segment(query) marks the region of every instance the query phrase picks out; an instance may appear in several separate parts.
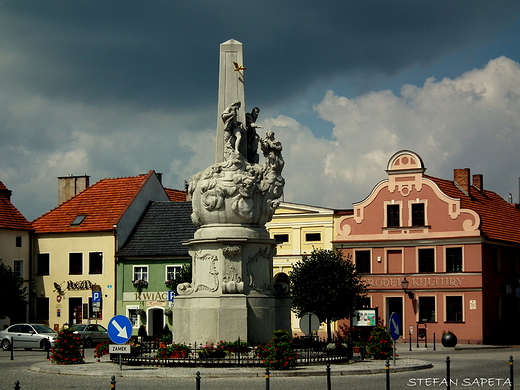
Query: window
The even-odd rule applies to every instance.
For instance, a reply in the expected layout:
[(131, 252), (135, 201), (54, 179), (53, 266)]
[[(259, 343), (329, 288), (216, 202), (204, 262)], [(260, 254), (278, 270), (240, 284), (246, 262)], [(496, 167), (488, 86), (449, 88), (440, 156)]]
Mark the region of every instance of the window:
[(387, 206), (387, 227), (399, 227), (400, 225), (400, 205), (398, 204), (390, 204), (388, 205)]
[(85, 219), (86, 215), (78, 215), (72, 222), (70, 226), (80, 226), (80, 225), (83, 221)]
[(103, 256), (102, 252), (92, 252), (90, 253), (89, 254), (89, 274), (102, 274), (102, 270)]
[(16, 247), (22, 247), (22, 237), (18, 236), (15, 239), (15, 243)]
[(424, 203), (415, 203), (411, 205), (412, 221), (412, 226), (424, 226), (425, 224), (424, 209)]
[(37, 275), (49, 275), (50, 267), (50, 255), (47, 253), (38, 253), (37, 256), (36, 263), (37, 261), (36, 267), (36, 271)]
[(289, 234), (274, 234), (274, 236), (273, 237), (277, 244), (281, 244), (289, 242)]
[(462, 296), (446, 296), (446, 322), (463, 322), (463, 303)]
[(13, 270), (16, 275), (22, 279), (24, 279), (24, 273), (23, 264), (23, 260), (14, 260), (13, 266)]
[(310, 242), (317, 242), (321, 241), (321, 233), (306, 233), (305, 236), (305, 241)]
[(356, 272), (359, 274), (369, 274), (371, 271), (371, 260), (370, 251), (368, 250), (364, 250), (362, 251), (356, 251), (355, 254), (355, 260)]
[(462, 247), (457, 247), (459, 248), (446, 248), (446, 272), (462, 272)]
[(134, 306), (130, 307), (127, 307), (127, 315), (130, 320), (131, 323), (133, 328), (138, 328), (139, 326), (139, 318), (137, 314), (137, 311), (138, 307), (132, 307)]
[(176, 275), (180, 272), (182, 267), (178, 265), (174, 265), (176, 266), (167, 266), (166, 269), (166, 280), (171, 280), (175, 279)]
[(424, 322), (435, 322), (435, 297), (419, 297), (419, 321)]
[(141, 280), (148, 281), (148, 267), (146, 266), (134, 266), (133, 271), (134, 271), (134, 275), (133, 280)]
[(418, 260), (419, 273), (431, 273), (435, 271), (435, 267), (434, 250), (432, 247), (427, 249), (419, 249), (418, 252), (419, 262)]
[(82, 266), (82, 253), (69, 253), (69, 274), (72, 275), (80, 275), (83, 273)]

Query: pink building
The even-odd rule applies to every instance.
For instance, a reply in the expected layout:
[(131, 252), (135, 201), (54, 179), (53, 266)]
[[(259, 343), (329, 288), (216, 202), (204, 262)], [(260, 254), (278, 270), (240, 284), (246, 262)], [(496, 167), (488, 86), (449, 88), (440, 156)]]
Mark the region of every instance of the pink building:
[[(482, 175), (470, 175), (470, 169), (455, 169), (453, 181), (427, 176), (420, 156), (410, 151), (404, 150), (392, 155), (387, 167), (388, 178), (377, 184), (366, 199), (353, 205), (353, 215), (338, 216), (334, 245), (355, 262), (358, 273), (362, 274), (369, 285), (369, 295), (364, 305), (378, 309), (378, 316), (386, 325), (391, 312), (399, 313), (402, 321), (403, 341), (408, 342), (410, 329), (413, 329), (412, 342), (416, 343), (417, 327), (427, 328), (427, 342), (432, 343), (434, 332), (438, 343), (443, 331), (450, 330), (457, 335), (459, 343), (520, 343), (520, 302), (520, 212), (515, 204), (508, 203), (495, 193), (484, 189)], [(408, 281), (406, 293), (401, 282)]]

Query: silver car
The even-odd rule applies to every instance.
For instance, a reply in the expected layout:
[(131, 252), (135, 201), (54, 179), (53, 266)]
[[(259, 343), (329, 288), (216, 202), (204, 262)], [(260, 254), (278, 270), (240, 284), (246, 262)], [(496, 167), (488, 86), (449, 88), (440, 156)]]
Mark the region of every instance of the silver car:
[(6, 351), (11, 349), (13, 343), (15, 348), (25, 348), (26, 350), (30, 350), (34, 348), (40, 348), (46, 350), (53, 346), (56, 340), (57, 333), (46, 325), (38, 324), (14, 324), (5, 329), (4, 331), (0, 331), (1, 348)]
[(105, 341), (110, 341), (107, 331), (107, 329), (100, 325), (96, 324), (78, 324), (70, 327), (74, 334), (77, 334), (84, 343), (85, 348), (89, 348), (98, 344)]

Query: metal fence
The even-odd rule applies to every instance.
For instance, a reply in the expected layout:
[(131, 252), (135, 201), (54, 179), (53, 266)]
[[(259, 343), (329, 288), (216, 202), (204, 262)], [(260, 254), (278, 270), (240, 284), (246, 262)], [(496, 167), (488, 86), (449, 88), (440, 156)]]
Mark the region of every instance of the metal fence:
[[(258, 346), (237, 348), (228, 348), (227, 349), (219, 348), (209, 349), (206, 344), (187, 344), (191, 352), (184, 354), (179, 353), (175, 356), (161, 357), (157, 357), (157, 351), (161, 345), (156, 341), (147, 341), (139, 343), (139, 347), (132, 349), (132, 354), (121, 354), (122, 364), (135, 365), (192, 366), (264, 366), (264, 359)], [(348, 362), (348, 358), (347, 349), (341, 351), (328, 349), (324, 346), (301, 348), (296, 348), (295, 351), (298, 356), (296, 363), (298, 365), (313, 365), (333, 363)], [(111, 354), (110, 357), (115, 363), (119, 361), (119, 354)]]

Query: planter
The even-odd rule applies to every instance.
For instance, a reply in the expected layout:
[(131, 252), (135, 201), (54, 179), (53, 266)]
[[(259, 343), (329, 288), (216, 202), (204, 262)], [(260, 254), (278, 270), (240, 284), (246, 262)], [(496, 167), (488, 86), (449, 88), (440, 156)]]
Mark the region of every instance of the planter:
[(170, 358), (186, 358), (188, 354), (188, 351), (176, 351), (178, 352), (173, 352), (170, 354)]
[(458, 342), (456, 335), (450, 332), (451, 333), (446, 333), (442, 335), (442, 337), (441, 342), (444, 347), (455, 347), (457, 344), (457, 340)]
[(360, 347), (354, 347), (353, 350), (354, 353), (360, 353)]

